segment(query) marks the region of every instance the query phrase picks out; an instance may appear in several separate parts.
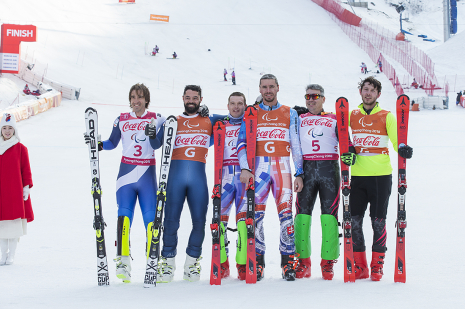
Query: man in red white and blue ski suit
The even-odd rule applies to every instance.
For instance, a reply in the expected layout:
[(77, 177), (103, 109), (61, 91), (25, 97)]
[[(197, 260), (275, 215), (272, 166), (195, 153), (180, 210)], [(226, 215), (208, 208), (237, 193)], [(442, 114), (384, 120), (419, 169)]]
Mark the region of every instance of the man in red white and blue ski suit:
[[(280, 223), (280, 243), (279, 248), (282, 256), (281, 263), (284, 279), (289, 280), (294, 280), (296, 262), (294, 258), (295, 251), (294, 236), (294, 227), (292, 215), (292, 198), (293, 190), (290, 157), (291, 148), (295, 166), (296, 176), (303, 174), (302, 165), (302, 153), (299, 139), (298, 116), (296, 111), (284, 105), (278, 103), (277, 96), (279, 85), (275, 76), (271, 74), (266, 74), (261, 77), (259, 87), (263, 100), (258, 106), (256, 151), (255, 184), (255, 213), (256, 227), (255, 231), (257, 262), (257, 280), (263, 279), (265, 246), (263, 222), (268, 194), (271, 188), (277, 207)], [(237, 144), (238, 156), (241, 168), (241, 181), (247, 183), (250, 178), (254, 177), (249, 168), (247, 157), (247, 143), (245, 122), (242, 122)], [(294, 191), (299, 192), (302, 188), (303, 183), (301, 177), (297, 177), (294, 184)]]

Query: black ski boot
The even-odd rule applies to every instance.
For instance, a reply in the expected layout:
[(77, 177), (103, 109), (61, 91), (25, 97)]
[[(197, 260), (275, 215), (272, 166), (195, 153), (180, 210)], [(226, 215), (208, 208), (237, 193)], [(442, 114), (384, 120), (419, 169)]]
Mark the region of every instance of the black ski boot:
[(261, 281), (264, 277), (264, 273), (265, 263), (264, 255), (257, 255), (256, 258), (256, 267), (257, 277), (257, 281)]
[(294, 255), (282, 255), (281, 267), (282, 267), (282, 278), (288, 281), (294, 281), (296, 277), (296, 267), (298, 262), (294, 257)]

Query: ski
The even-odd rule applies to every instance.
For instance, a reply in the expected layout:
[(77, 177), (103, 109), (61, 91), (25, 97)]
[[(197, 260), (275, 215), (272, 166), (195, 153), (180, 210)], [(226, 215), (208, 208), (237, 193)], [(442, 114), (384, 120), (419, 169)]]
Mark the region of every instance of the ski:
[[(246, 189), (247, 207), (245, 224), (247, 228), (247, 251), (246, 274), (246, 283), (251, 284), (256, 283), (257, 279), (256, 264), (255, 235), (255, 195), (254, 180), (250, 178)], [(257, 125), (257, 112), (256, 108), (252, 106), (248, 106), (244, 115), (244, 119), (246, 127), (247, 149), (247, 153), (248, 165), (253, 175), (255, 172), (255, 159), (256, 147)]]
[[(341, 186), (342, 194), (343, 216), (343, 222), (342, 222), (344, 238), (344, 282), (355, 282), (354, 262), (352, 236), (352, 222), (349, 201), (350, 192), (349, 173), (349, 167), (341, 161)], [(340, 155), (349, 151), (349, 133), (348, 129), (349, 119), (349, 108), (348, 99), (341, 97), (336, 100), (336, 110), (338, 133)]]
[(222, 175), (223, 165), (225, 133), (225, 124), (221, 121), (217, 121), (214, 126), (214, 130), (213, 134), (214, 138), (215, 165), (214, 178), (214, 185), (212, 198), (213, 200), (213, 217), (211, 226), (212, 240), (212, 262), (210, 278), (210, 285), (221, 285), (221, 258), (220, 251), (221, 247), (220, 243), (221, 229), (221, 207)]
[(92, 184), (91, 191), (94, 204), (94, 214), (93, 227), (96, 232), (97, 262), (97, 270), (98, 286), (110, 285), (105, 242), (104, 233), (105, 224), (102, 213), (100, 177), (99, 166), (98, 137), (98, 118), (97, 111), (89, 106), (85, 112), (86, 136), (91, 139), (88, 145)]
[[(406, 159), (398, 155), (398, 205), (396, 225), (397, 236), (396, 245), (395, 272), (393, 281), (405, 283), (406, 281), (405, 248), (405, 229), (407, 225), (406, 218), (405, 203), (407, 183), (406, 180)], [(398, 145), (404, 144), (407, 145), (408, 125), (410, 101), (409, 97), (405, 95), (400, 95), (397, 100), (396, 108), (397, 118), (397, 137)]]
[(156, 212), (153, 224), (151, 228), (148, 232), (147, 241), (150, 242), (150, 246), (147, 251), (147, 260), (146, 271), (144, 281), (144, 287), (155, 287), (156, 285), (158, 270), (158, 264), (160, 253), (160, 244), (162, 225), (162, 219), (163, 211), (166, 200), (166, 191), (170, 167), (175, 137), (177, 132), (177, 120), (175, 116), (169, 116), (164, 123), (164, 135), (160, 168), (159, 183), (157, 193)]

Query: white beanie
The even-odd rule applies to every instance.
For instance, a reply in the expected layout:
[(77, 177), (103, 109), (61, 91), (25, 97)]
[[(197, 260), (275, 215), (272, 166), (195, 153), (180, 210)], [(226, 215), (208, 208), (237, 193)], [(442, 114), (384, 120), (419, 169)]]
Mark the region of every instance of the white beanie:
[(9, 113), (5, 113), (2, 117), (1, 121), (0, 122), (0, 129), (4, 127), (2, 126), (12, 126), (14, 129), (14, 137), (15, 135), (17, 139), (20, 140), (17, 129), (15, 117), (14, 115)]

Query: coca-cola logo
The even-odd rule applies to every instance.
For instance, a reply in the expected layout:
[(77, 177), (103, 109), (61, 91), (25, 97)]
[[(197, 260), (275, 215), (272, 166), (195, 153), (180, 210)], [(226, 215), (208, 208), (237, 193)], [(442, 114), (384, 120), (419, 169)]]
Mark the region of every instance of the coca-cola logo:
[(131, 131), (138, 131), (145, 130), (145, 126), (150, 122), (147, 121), (142, 121), (138, 123), (133, 123), (125, 122), (122, 128), (123, 133), (124, 132)]
[(257, 132), (257, 138), (266, 139), (279, 139), (284, 140), (286, 136), (286, 130), (284, 129), (263, 130), (262, 129), (261, 131), (258, 127)]
[(324, 118), (318, 117), (320, 118), (309, 117), (305, 117), (301, 122), (301, 127), (310, 126), (321, 126), (332, 127), (332, 120), (330, 119)]
[(186, 126), (187, 126), (187, 127), (192, 129), (192, 128), (200, 126), (199, 125), (199, 123), (195, 124), (190, 124), (189, 120), (185, 120), (187, 121), (184, 121), (183, 125)]
[(239, 133), (240, 128), (233, 130), (226, 130), (225, 135), (226, 138), (235, 138), (233, 137), (237, 138)]
[(356, 146), (367, 147), (378, 147), (380, 143), (381, 138), (379, 137), (372, 136), (368, 136), (361, 138), (357, 138), (355, 135), (354, 138), (354, 143)]
[(187, 137), (177, 136), (175, 140), (175, 146), (187, 146), (192, 145), (203, 146), (207, 146), (208, 136), (202, 135), (194, 135), (196, 136)]
[(278, 119), (278, 117), (274, 118), (273, 119), (269, 118), (269, 114), (267, 113), (265, 113), (262, 117), (263, 120), (268, 121), (274, 121)]

